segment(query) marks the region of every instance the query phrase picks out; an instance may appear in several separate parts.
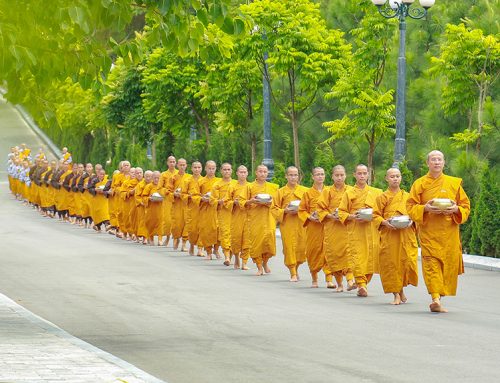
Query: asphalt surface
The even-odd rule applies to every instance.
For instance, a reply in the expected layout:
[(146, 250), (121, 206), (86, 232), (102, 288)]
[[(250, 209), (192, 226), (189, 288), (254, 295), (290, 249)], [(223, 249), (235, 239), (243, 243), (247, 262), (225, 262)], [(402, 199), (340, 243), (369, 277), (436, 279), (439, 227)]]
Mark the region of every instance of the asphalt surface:
[[(255, 270), (245, 272), (224, 267), (220, 261), (208, 261), (162, 248), (142, 246), (45, 218), (14, 200), (9, 194), (5, 175), (2, 171), (0, 182), (0, 291), (34, 313), (54, 323), (70, 333), (160, 378), (174, 383), (221, 382), (419, 382), (498, 382), (497, 368), (500, 357), (500, 273), (470, 269), (459, 280), (458, 296), (444, 299), (443, 303), (451, 311), (445, 315), (428, 313), (429, 300), (423, 281), (418, 288), (407, 288), (409, 303), (396, 307), (390, 305), (391, 297), (383, 294), (378, 277), (369, 285), (370, 297), (358, 299), (353, 292), (338, 294), (325, 288), (311, 289), (308, 275), (303, 268), (301, 283), (288, 283), (281, 253), (270, 262), (273, 273), (262, 277), (253, 276)], [(0, 101), (0, 153), (6, 158), (10, 146), (29, 140), (31, 134), (28, 128), (11, 116), (12, 110)]]

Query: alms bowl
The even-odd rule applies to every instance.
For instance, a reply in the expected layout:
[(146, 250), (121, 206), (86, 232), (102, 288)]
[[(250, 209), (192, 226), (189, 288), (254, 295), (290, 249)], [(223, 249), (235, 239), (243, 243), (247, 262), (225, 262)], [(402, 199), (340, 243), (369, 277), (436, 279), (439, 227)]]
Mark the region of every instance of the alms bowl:
[(362, 208), (364, 209), (359, 209), (357, 212), (360, 219), (369, 221), (372, 220), (373, 216), (373, 209), (371, 208)]
[(291, 201), (288, 205), (288, 209), (293, 210), (298, 210), (299, 206), (301, 201), (299, 200), (295, 200)]
[(437, 198), (433, 200), (432, 205), (433, 206), (443, 210), (445, 209), (453, 206), (453, 202), (449, 199), (445, 198)]
[(399, 229), (403, 229), (409, 227), (412, 223), (412, 221), (409, 216), (405, 215), (401, 215), (403, 216), (396, 216), (389, 219), (390, 224), (395, 227)]

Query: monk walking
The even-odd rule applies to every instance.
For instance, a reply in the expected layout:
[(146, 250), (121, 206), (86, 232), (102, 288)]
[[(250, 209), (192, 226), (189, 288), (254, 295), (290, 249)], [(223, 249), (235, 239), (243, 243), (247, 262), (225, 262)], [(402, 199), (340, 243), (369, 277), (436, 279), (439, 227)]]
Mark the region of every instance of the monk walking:
[(201, 225), (199, 227), (199, 242), (206, 252), (206, 259), (211, 260), (214, 252), (218, 260), (220, 256), (217, 252), (217, 203), (211, 198), (213, 186), (221, 179), (215, 176), (216, 168), (216, 163), (210, 160), (205, 163), (205, 177), (199, 181), (199, 189), (201, 198), (199, 208), (199, 220)]
[(406, 191), (400, 189), (400, 184), (402, 179), (400, 170), (396, 168), (391, 168), (387, 170), (386, 177), (388, 184), (388, 190), (378, 197), (376, 201), (376, 207), (374, 210), (374, 221), (380, 225), (379, 229), (381, 234), (379, 264), (381, 281), (385, 293), (392, 293), (394, 296), (393, 305), (397, 305), (408, 302), (403, 288), (409, 285), (417, 286), (418, 282), (418, 268), (417, 264), (418, 248), (415, 231), (415, 226), (411, 225), (407, 228), (398, 229), (391, 224), (390, 219), (394, 217), (407, 215), (406, 203), (408, 199), (409, 195)]
[(299, 266), (306, 261), (306, 232), (301, 221), (298, 216), (298, 206), (304, 194), (309, 189), (299, 184), (299, 174), (298, 170), (295, 166), (291, 166), (286, 169), (285, 176), (287, 180), (287, 184), (276, 192), (273, 198), (272, 213), (276, 220), (280, 225), (280, 229), (282, 241), (285, 266), (290, 270), (290, 282), (296, 282), (299, 280), (298, 271)]
[(187, 225), (186, 227), (187, 213), (187, 206), (188, 200), (187, 195), (189, 180), (191, 175), (186, 173), (187, 163), (185, 159), (182, 158), (178, 160), (177, 165), (178, 173), (171, 178), (171, 189), (173, 192), (169, 197), (172, 201), (172, 217), (171, 230), (173, 238), (173, 249), (177, 250), (182, 239), (182, 244), (181, 251), (187, 251), (186, 243), (188, 238)]
[(361, 164), (356, 166), (354, 176), (356, 180), (355, 186), (344, 193), (339, 208), (338, 214), (341, 222), (348, 226), (349, 238), (349, 251), (352, 258), (354, 269), (354, 275), (358, 290), (357, 294), (361, 297), (368, 297), (368, 292), (367, 285), (371, 280), (373, 275), (377, 270), (378, 262), (379, 240), (379, 234), (377, 229), (372, 222), (372, 217), (370, 213), (366, 211), (363, 215), (360, 209), (374, 209), (376, 205), (376, 199), (382, 192), (382, 190), (372, 187), (368, 183), (368, 169), (366, 165)]
[(168, 169), (161, 173), (159, 184), (159, 188), (164, 190), (165, 198), (162, 204), (162, 234), (166, 237), (164, 242), (161, 243), (161, 245), (168, 246), (171, 234), (172, 210), (172, 204), (173, 200), (171, 197), (174, 191), (171, 188), (172, 182), (172, 178), (179, 172), (176, 168), (176, 164), (177, 162), (175, 156), (169, 156), (167, 159), (167, 163)]
[(237, 181), (230, 185), (224, 203), (225, 207), (231, 211), (231, 230), (230, 234), (231, 238), (231, 252), (235, 259), (234, 264), (235, 269), (240, 269), (240, 258), (241, 260), (241, 270), (248, 270), (247, 263), (249, 256), (249, 233), (248, 218), (246, 209), (240, 207), (238, 197), (242, 191), (247, 185), (248, 170), (244, 165), (240, 165), (236, 171)]
[(324, 227), (324, 248), (326, 261), (336, 280), (337, 286), (336, 292), (344, 292), (343, 277), (347, 282), (347, 291), (351, 291), (355, 288), (355, 284), (352, 261), (349, 252), (348, 231), (347, 226), (341, 223), (338, 213), (338, 208), (345, 192), (353, 187), (345, 184), (346, 176), (345, 168), (341, 165), (336, 165), (332, 171), (332, 178), (334, 183), (329, 189), (324, 189), (321, 196), (318, 201), (318, 216)]
[(256, 170), (256, 178), (254, 182), (250, 183), (242, 190), (238, 200), (240, 207), (247, 209), (248, 215), (250, 250), (250, 255), (257, 266), (257, 276), (261, 276), (265, 273), (272, 272), (268, 265), (268, 260), (276, 254), (276, 222), (271, 212), (272, 198), (278, 189), (278, 185), (266, 181), (268, 174), (268, 168), (264, 165), (259, 165)]
[(317, 167), (313, 169), (312, 176), (314, 184), (304, 194), (300, 203), (298, 213), (299, 218), (306, 229), (306, 257), (312, 279), (312, 288), (318, 288), (318, 274), (320, 270), (324, 270), (327, 288), (336, 288), (332, 281), (332, 274), (328, 267), (325, 256), (323, 243), (324, 239), (324, 234), (323, 225), (319, 219), (318, 208), (318, 201), (324, 188), (325, 172), (323, 168)]
[(464, 272), (459, 225), (465, 223), (470, 213), (470, 202), (462, 186), (462, 179), (443, 174), (445, 162), (444, 154), (436, 150), (430, 152), (427, 156), (427, 164), (429, 171), (426, 175), (416, 180), (412, 186), (407, 203), (408, 214), (416, 224), (421, 247), (423, 277), (432, 300), (430, 307), (431, 312), (448, 312), (441, 304), (441, 296), (456, 295), (458, 276)]
[(222, 248), (225, 259), (223, 264), (228, 267), (231, 262), (231, 226), (232, 210), (223, 204), (228, 195), (230, 187), (237, 181), (232, 180), (232, 165), (228, 163), (223, 163), (221, 169), (222, 179), (215, 183), (212, 192), (212, 203), (216, 204), (217, 216), (217, 239), (218, 243)]

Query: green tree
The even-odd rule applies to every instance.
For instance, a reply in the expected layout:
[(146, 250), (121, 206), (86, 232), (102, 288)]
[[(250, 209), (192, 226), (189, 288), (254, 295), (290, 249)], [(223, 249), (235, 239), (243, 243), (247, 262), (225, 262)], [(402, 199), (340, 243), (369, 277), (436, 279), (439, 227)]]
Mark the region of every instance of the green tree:
[[(294, 164), (301, 170), (301, 162), (299, 144), (299, 128), (306, 118), (304, 116), (318, 100), (327, 86), (336, 80), (341, 69), (349, 59), (350, 48), (343, 39), (343, 33), (337, 30), (329, 30), (319, 12), (319, 5), (309, 0), (286, 0), (278, 2), (270, 0), (261, 0), (241, 7), (243, 13), (251, 17), (255, 25), (251, 38), (254, 55), (263, 73), (272, 84), (272, 94), (275, 105), (279, 107), (285, 119), (290, 122), (293, 140)], [(268, 63), (270, 70), (265, 71), (264, 52), (269, 54)], [(314, 113), (319, 113), (325, 110), (318, 110)]]
[[(442, 106), (446, 114), (453, 114), (464, 108), (470, 109), (468, 126), (461, 136), (455, 136), (456, 140), (469, 143), (471, 137), (476, 139), (476, 149), (479, 153), (481, 146), (481, 137), (492, 129), (484, 120), (484, 113), (487, 97), (491, 95), (491, 88), (500, 76), (500, 42), (497, 36), (491, 35), (485, 36), (482, 30), (467, 28), (464, 24), (447, 26), (443, 43), (440, 50), (440, 56), (432, 58), (433, 65), (430, 70), (432, 74), (442, 76), (445, 82), (442, 88)], [(473, 108), (476, 112), (476, 127), (472, 129), (473, 123)]]

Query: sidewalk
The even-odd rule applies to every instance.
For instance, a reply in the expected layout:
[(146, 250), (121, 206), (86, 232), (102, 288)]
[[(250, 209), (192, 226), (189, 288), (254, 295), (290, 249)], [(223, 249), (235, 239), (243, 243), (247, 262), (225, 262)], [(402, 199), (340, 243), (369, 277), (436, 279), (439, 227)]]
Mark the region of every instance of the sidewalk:
[(76, 338), (49, 322), (33, 314), (0, 293), (0, 382), (30, 383), (53, 382), (92, 383), (140, 383), (159, 383), (163, 382), (128, 363), (81, 340)]

